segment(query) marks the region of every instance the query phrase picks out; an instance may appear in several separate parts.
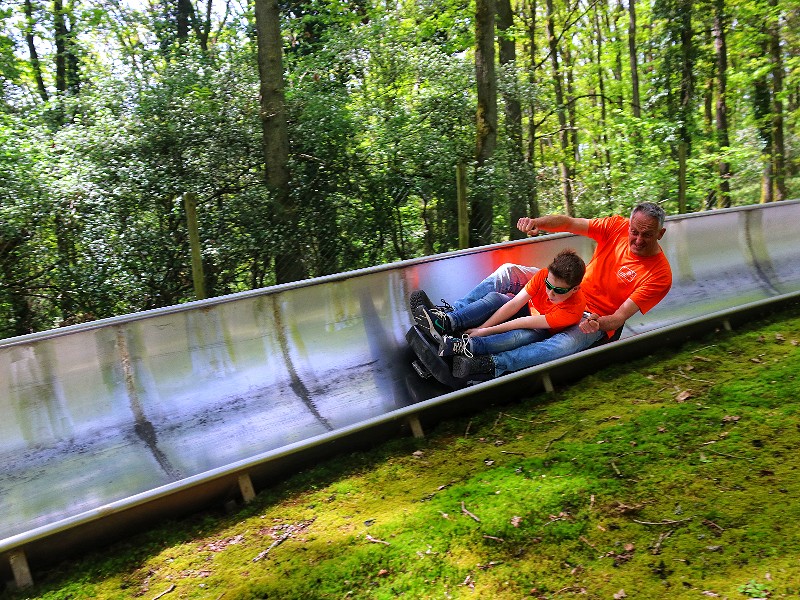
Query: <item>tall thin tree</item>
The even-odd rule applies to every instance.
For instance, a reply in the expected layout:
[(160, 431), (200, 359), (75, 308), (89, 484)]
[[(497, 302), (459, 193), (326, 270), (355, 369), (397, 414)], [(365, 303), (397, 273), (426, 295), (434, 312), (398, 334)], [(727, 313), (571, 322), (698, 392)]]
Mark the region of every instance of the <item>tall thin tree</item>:
[(691, 108), (694, 79), (693, 75), (694, 57), (693, 31), (692, 20), (692, 0), (680, 0), (677, 7), (677, 16), (679, 24), (681, 67), (680, 74), (680, 86), (678, 120), (678, 203), (680, 214), (687, 211), (687, 179), (688, 159), (691, 149), (691, 135), (689, 125), (691, 117)]
[(30, 62), (39, 95), (44, 102), (48, 102), (49, 94), (45, 86), (43, 77), (41, 64), (35, 42), (35, 19), (32, 2), (31, 0), (25, 0), (24, 4), (25, 20), (25, 37), (28, 48), (30, 58)]
[(562, 198), (565, 214), (569, 216), (573, 216), (573, 203), (571, 159), (570, 154), (570, 138), (568, 129), (566, 103), (563, 85), (563, 75), (559, 60), (559, 50), (557, 37), (555, 31), (555, 14), (552, 0), (546, 0), (546, 7), (547, 13), (546, 20), (547, 36), (553, 76), (556, 109), (559, 125), (559, 136), (561, 155), (559, 159), (559, 167), (561, 179)]
[(641, 107), (637, 49), (637, 26), (636, 19), (635, 0), (629, 0), (629, 11), (628, 44), (630, 69), (631, 73), (631, 103), (633, 116), (637, 118), (641, 118)]
[(719, 180), (719, 195), (717, 203), (718, 207), (730, 207), (731, 203), (730, 192), (730, 164), (724, 156), (729, 147), (727, 92), (727, 78), (728, 60), (726, 38), (725, 0), (715, 0), (714, 7), (714, 13), (713, 30), (717, 63), (716, 129), (717, 147), (722, 156), (718, 162)]
[(514, 15), (510, 0), (497, 0), (497, 23), (499, 34), (499, 63), (504, 70), (504, 75), (510, 79), (504, 87), (503, 98), (506, 137), (509, 145), (508, 162), (511, 179), (511, 196), (509, 202), (509, 235), (511, 239), (519, 239), (525, 236), (516, 226), (518, 219), (527, 215), (527, 204), (525, 196), (519, 193), (527, 186), (522, 186), (520, 180), (524, 162), (522, 147), (522, 115), (520, 99), (516, 93), (516, 85), (512, 85), (516, 80), (516, 40), (514, 34)]
[(485, 167), (494, 154), (497, 140), (497, 82), (495, 66), (495, 28), (496, 0), (476, 0), (475, 36), (476, 40), (475, 60), (477, 89), (476, 136), (476, 179), (478, 183), (475, 187), (471, 203), (470, 226), (471, 242), (472, 246), (490, 243), (492, 234), (493, 208), (493, 194), (486, 184)]
[(305, 272), (299, 246), (298, 221), (297, 211), (292, 201), (290, 190), (289, 143), (284, 90), (282, 41), (278, 0), (255, 0), (255, 11), (257, 34), (257, 49), (260, 85), (260, 115), (263, 131), (263, 149), (266, 171), (266, 185), (273, 199), (272, 228), (281, 239), (275, 253), (275, 271), (276, 283), (284, 283), (305, 278)]
[(769, 50), (771, 65), (772, 87), (772, 145), (773, 179), (775, 188), (774, 197), (776, 201), (785, 200), (788, 196), (785, 178), (784, 110), (782, 98), (783, 91), (784, 69), (781, 45), (781, 34), (780, 30), (781, 16), (777, 9), (777, 0), (768, 0), (771, 11), (769, 27)]
[[(538, 88), (537, 39), (537, 0), (528, 0), (527, 5), (528, 9), (526, 13), (526, 42), (529, 67), (528, 72), (528, 82), (530, 89)], [(535, 175), (537, 169), (536, 164), (536, 150), (538, 138), (537, 109), (535, 96), (530, 95), (527, 104), (528, 119), (527, 136), (527, 141), (525, 153), (531, 172)], [(528, 214), (534, 218), (540, 216), (537, 187), (532, 185), (528, 202)]]

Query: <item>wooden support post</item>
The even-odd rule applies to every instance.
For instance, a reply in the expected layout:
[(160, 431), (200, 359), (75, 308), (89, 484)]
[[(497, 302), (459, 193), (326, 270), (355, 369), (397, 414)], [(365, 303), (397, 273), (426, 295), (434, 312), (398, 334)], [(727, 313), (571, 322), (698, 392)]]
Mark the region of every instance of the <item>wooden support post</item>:
[(196, 199), (195, 194), (188, 192), (184, 195), (184, 200), (192, 259), (192, 276), (196, 300), (206, 299), (205, 282), (199, 237), (199, 233), (196, 210)]
[(542, 382), (546, 393), (554, 393), (554, 387), (551, 379), (548, 373), (543, 373), (542, 378)]
[(247, 503), (251, 502), (256, 496), (252, 481), (248, 473), (245, 473), (238, 476), (238, 483), (241, 495), (244, 502)]
[(413, 436), (416, 438), (423, 438), (425, 437), (423, 429), (420, 421), (418, 415), (413, 415), (408, 417), (407, 421), (412, 431)]
[(467, 200), (466, 168), (463, 163), (456, 164), (456, 180), (457, 202), (458, 225), (459, 239), (459, 248), (464, 249), (469, 247), (469, 220)]
[(33, 586), (33, 581), (32, 577), (24, 550), (17, 549), (9, 552), (8, 556), (11, 569), (14, 577), (15, 583), (18, 589), (23, 589)]

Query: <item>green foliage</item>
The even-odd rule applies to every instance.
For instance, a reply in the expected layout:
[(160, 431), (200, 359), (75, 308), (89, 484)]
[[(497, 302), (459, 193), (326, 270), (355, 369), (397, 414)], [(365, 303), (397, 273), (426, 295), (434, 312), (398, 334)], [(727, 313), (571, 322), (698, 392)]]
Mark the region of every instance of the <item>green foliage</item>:
[(749, 598), (766, 598), (771, 596), (772, 587), (770, 585), (758, 583), (754, 580), (750, 580), (750, 581), (742, 585), (737, 590)]
[[(300, 238), (305, 271), (316, 276), (455, 249), (458, 243), (455, 166), (467, 166), (470, 196), (492, 197), (492, 242), (515, 236), (515, 214), (563, 212), (562, 160), (571, 163), (574, 215), (584, 217), (626, 212), (639, 200), (657, 200), (671, 213), (678, 212), (677, 141), (687, 136), (686, 210), (714, 208), (719, 188), (718, 162), (730, 162), (733, 204), (742, 205), (759, 201), (772, 121), (772, 63), (766, 48), (772, 23), (782, 35), (787, 176), (797, 172), (798, 49), (796, 0), (781, 0), (773, 10), (765, 0), (726, 4), (730, 146), (720, 149), (714, 127), (716, 61), (710, 5), (667, 0), (636, 4), (641, 117), (633, 115), (626, 4), (597, 4), (577, 13), (560, 0), (552, 4), (560, 72), (554, 75), (545, 31), (546, 3), (515, 7), (513, 26), (502, 36), (516, 42), (516, 61), (498, 67), (498, 150), (479, 175), (474, 172), (475, 128), (474, 2), (441, 0), (391, 5), (354, 0), (287, 0), (281, 4), (291, 172), (290, 199), (297, 210), (298, 231), (282, 231), (275, 226), (273, 201), (265, 189), (253, 6), (224, 15), (213, 8), (207, 24), (204, 4), (158, 2), (132, 10), (119, 3), (73, 3), (63, 10), (69, 29), (70, 88), (58, 91), (53, 7), (34, 1), (30, 23), (8, 5), (0, 6), (0, 48), (3, 204), (0, 210), (5, 245), (1, 247), (0, 337), (191, 300), (193, 296), (182, 196), (196, 194), (208, 292), (217, 295), (274, 284), (274, 257), (290, 238)], [(568, 111), (570, 150), (562, 155), (557, 110)], [(517, 139), (505, 109), (512, 100), (520, 105), (522, 139)], [(692, 94), (681, 101), (682, 64), (691, 60)], [(553, 81), (560, 77), (568, 106), (557, 106)], [(691, 24), (691, 55), (681, 55), (681, 36)], [(40, 61), (35, 65), (26, 42), (30, 32)], [(36, 71), (41, 72), (45, 95), (37, 88)]]

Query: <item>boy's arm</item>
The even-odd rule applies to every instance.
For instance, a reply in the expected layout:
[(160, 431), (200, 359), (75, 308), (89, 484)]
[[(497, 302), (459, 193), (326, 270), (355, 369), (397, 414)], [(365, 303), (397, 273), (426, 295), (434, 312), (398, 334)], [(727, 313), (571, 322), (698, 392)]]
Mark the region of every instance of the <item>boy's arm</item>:
[(469, 335), (475, 337), (480, 337), (504, 332), (516, 329), (550, 329), (545, 316), (540, 315), (521, 317), (490, 326), (482, 326), (468, 331)]

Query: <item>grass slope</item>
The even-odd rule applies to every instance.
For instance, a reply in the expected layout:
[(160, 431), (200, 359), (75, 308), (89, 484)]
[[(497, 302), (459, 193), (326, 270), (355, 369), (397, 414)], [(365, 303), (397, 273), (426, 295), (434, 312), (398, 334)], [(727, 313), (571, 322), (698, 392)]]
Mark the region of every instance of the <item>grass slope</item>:
[(800, 317), (796, 308), (736, 332), (718, 332), (675, 351), (661, 351), (628, 365), (609, 368), (551, 395), (539, 395), (438, 425), (425, 439), (398, 438), (370, 451), (339, 456), (260, 493), (255, 501), (231, 515), (208, 513), (164, 526), (37, 576), (37, 587), (18, 593), (6, 592), (7, 598), (76, 599), (184, 599), (473, 598), (484, 599), (553, 598), (644, 599), (721, 598), (788, 598), (800, 596), (800, 398)]

